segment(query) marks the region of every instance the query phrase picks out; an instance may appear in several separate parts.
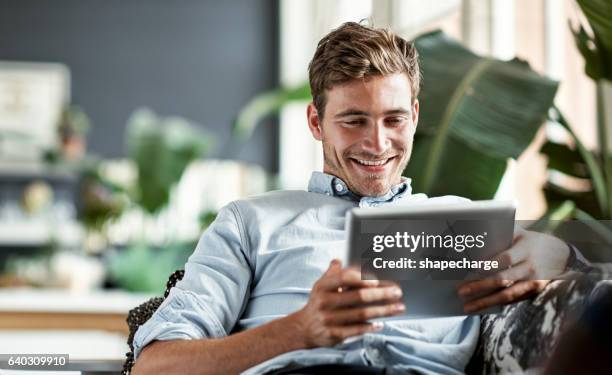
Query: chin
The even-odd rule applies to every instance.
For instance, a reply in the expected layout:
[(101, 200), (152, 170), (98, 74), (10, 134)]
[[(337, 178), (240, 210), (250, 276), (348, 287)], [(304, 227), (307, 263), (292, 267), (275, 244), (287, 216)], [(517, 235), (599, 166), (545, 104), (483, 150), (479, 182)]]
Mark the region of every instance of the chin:
[(390, 185), (381, 183), (379, 184), (370, 184), (362, 189), (362, 191), (360, 195), (365, 196), (373, 197), (377, 197), (385, 195), (390, 189)]

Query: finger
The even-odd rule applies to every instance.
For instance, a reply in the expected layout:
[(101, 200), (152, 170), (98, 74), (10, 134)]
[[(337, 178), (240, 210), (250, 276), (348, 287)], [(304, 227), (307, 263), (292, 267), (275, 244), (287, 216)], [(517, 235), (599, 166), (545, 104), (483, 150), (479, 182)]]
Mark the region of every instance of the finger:
[(529, 254), (528, 248), (522, 241), (518, 241), (510, 248), (494, 256), (489, 260), (494, 261), (498, 261), (498, 269), (503, 269), (508, 268), (523, 261), (528, 258)]
[(464, 305), (464, 313), (472, 313), (494, 306), (518, 301), (526, 298), (540, 291), (541, 287), (537, 280), (530, 280), (528, 281), (519, 281), (511, 286), (491, 295), (469, 302)]
[(515, 280), (513, 281), (522, 280), (526, 280), (535, 278), (536, 273), (531, 263), (527, 262), (521, 262), (523, 263), (516, 264), (506, 270), (500, 271), (496, 273), (487, 279), (496, 280)]
[(343, 307), (359, 305), (377, 302), (396, 302), (402, 297), (402, 292), (400, 288), (396, 286), (392, 286), (390, 287), (380, 287), (362, 288), (354, 289), (340, 293), (329, 293), (329, 295), (325, 297), (326, 301), (322, 304), (322, 308), (327, 309), (333, 309)]
[(324, 318), (326, 325), (343, 325), (359, 323), (372, 319), (391, 316), (399, 314), (406, 310), (403, 303), (393, 303), (378, 306), (374, 306), (350, 308), (338, 310), (333, 310), (326, 313)]
[(381, 287), (379, 288), (392, 287), (396, 287), (401, 289), (400, 285), (395, 281), (389, 280), (376, 280), (376, 283), (371, 285), (362, 286), (354, 287), (350, 287), (346, 286), (341, 288), (343, 291), (349, 291), (362, 288), (376, 288)]
[(326, 272), (320, 280), (319, 286), (322, 290), (333, 291), (337, 291), (341, 287), (370, 287), (379, 285), (379, 280), (362, 280), (360, 271), (353, 267), (348, 267), (350, 268), (339, 269), (338, 272)]
[(461, 284), (458, 289), (459, 296), (465, 299), (471, 299), (488, 295), (501, 288), (508, 287), (516, 282), (515, 281), (533, 279), (535, 276), (535, 272), (532, 266), (528, 262), (523, 262), (508, 269), (499, 272), (486, 279)]
[(356, 324), (345, 326), (338, 326), (331, 328), (330, 334), (335, 338), (340, 341), (350, 337), (360, 335), (366, 333), (378, 331), (384, 327), (384, 324), (381, 322), (373, 322), (371, 323)]
[(524, 236), (524, 235), (526, 231), (521, 225), (515, 222), (513, 234), (513, 243), (517, 241)]
[(326, 283), (322, 281), (324, 280), (331, 280), (331, 275), (333, 275), (337, 273), (341, 270), (341, 264), (340, 260), (336, 259), (332, 259), (329, 264), (328, 268), (327, 269), (324, 273), (319, 280), (320, 280), (319, 285), (320, 286), (324, 285)]
[(341, 269), (341, 263), (339, 259), (333, 259), (331, 260), (328, 268), (328, 272), (333, 272), (338, 270)]
[(313, 290), (318, 289), (325, 289), (330, 288), (333, 281), (337, 279), (337, 275), (341, 270), (340, 261), (337, 259), (333, 259), (329, 264), (328, 268), (315, 284), (313, 287)]
[(378, 280), (378, 286), (381, 287), (389, 287), (393, 286), (397, 287), (401, 289), (401, 288), (398, 282), (391, 280)]
[(469, 282), (460, 285), (458, 289), (458, 295), (465, 299), (471, 299), (491, 294), (493, 292), (506, 287), (510, 286), (515, 280), (495, 279), (488, 279)]

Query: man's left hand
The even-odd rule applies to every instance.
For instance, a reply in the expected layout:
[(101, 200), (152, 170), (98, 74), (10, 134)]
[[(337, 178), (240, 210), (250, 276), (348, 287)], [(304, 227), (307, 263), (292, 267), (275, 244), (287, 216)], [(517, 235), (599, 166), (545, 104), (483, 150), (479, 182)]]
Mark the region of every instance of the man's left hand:
[(525, 230), (517, 225), (514, 235), (513, 246), (509, 249), (496, 256), (493, 260), (498, 260), (501, 270), (491, 277), (483, 280), (472, 281), (461, 284), (458, 290), (459, 295), (465, 300), (464, 309), (465, 313), (474, 313), (496, 305), (507, 304), (528, 298), (542, 291), (551, 280), (565, 272), (570, 250), (566, 243), (555, 237), (545, 234)]

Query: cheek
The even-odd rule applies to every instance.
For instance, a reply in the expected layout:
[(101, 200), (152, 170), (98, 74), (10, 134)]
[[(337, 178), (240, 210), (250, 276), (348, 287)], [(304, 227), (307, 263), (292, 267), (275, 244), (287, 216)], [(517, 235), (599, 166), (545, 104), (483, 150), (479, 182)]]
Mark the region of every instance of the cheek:
[(417, 127), (416, 126), (414, 123), (409, 124), (411, 125), (406, 126), (403, 130), (404, 136), (409, 137), (411, 140), (414, 135)]
[(342, 155), (346, 151), (358, 145), (360, 140), (359, 136), (353, 132), (349, 130), (344, 129), (340, 129), (327, 137), (326, 141), (334, 148), (338, 155)]
[(407, 150), (411, 148), (413, 141), (415, 131), (414, 127), (408, 127), (399, 132), (398, 132), (397, 136), (392, 140), (396, 148), (405, 149)]

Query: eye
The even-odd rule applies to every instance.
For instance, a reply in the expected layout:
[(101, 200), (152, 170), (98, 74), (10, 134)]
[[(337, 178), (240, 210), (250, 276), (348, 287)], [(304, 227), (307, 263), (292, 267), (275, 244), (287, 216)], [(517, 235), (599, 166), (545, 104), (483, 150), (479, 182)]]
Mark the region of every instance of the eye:
[(358, 126), (363, 125), (366, 123), (365, 119), (348, 119), (350, 120), (345, 120), (344, 123), (345, 124), (349, 126)]
[(392, 117), (385, 119), (385, 121), (386, 123), (394, 126), (398, 126), (403, 124), (403, 123), (408, 120), (404, 117), (400, 116), (394, 116), (396, 117)]

